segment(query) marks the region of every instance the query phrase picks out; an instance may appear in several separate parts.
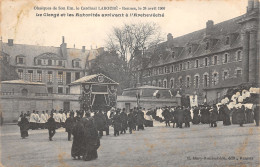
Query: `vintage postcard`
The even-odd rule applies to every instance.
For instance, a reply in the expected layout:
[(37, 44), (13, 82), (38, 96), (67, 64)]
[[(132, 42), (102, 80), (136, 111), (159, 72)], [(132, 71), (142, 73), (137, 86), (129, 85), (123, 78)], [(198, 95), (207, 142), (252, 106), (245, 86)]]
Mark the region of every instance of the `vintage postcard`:
[(0, 55), (0, 115), (1, 121), (0, 132), (0, 167), (78, 167), (82, 166), (109, 167), (249, 167), (260, 167), (259, 112), (260, 80), (259, 76), (260, 42), (260, 0), (90, 0), (2, 0), (0, 4), (1, 8)]

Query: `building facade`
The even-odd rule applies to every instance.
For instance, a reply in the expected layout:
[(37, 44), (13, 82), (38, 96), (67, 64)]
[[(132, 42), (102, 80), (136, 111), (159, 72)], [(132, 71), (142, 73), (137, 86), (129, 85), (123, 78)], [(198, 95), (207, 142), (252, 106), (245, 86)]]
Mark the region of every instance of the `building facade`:
[(91, 64), (91, 61), (101, 52), (103, 52), (103, 48), (94, 49), (90, 50), (86, 50), (84, 45), (82, 49), (68, 48), (63, 36), (60, 47), (40, 46), (36, 45), (14, 44), (13, 40), (9, 38), (8, 43), (1, 42), (1, 48), (2, 54), (6, 55), (8, 63), (13, 66), (18, 74), (19, 79), (32, 82), (39, 82), (47, 84), (48, 93), (59, 94), (65, 94), (69, 93), (69, 89), (68, 84), (86, 75), (87, 75), (87, 71)]
[(200, 102), (210, 101), (221, 98), (226, 92), (228, 88), (244, 83), (259, 83), (259, 8), (259, 0), (249, 0), (248, 3), (247, 11), (244, 15), (216, 24), (210, 19), (206, 24), (206, 28), (198, 31), (194, 32), (175, 38), (170, 34), (167, 35), (167, 41), (161, 43), (153, 47), (148, 49), (144, 55), (150, 57), (151, 61), (146, 67), (138, 71), (139, 79), (139, 85), (149, 85), (181, 90), (184, 95), (198, 95), (198, 101)]

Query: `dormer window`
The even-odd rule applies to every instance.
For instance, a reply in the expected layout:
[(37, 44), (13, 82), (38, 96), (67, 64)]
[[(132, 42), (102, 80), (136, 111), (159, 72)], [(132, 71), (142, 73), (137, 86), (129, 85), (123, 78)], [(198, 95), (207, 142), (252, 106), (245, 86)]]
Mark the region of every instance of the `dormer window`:
[(62, 61), (60, 59), (58, 62), (59, 67), (60, 66), (62, 66)]
[(38, 65), (42, 65), (42, 60), (40, 59), (38, 59), (37, 62)]
[(229, 45), (230, 43), (230, 37), (226, 37), (225, 44), (225, 45)]
[(172, 54), (172, 58), (175, 58), (175, 52), (173, 50)]
[(20, 55), (16, 56), (16, 64), (25, 64), (25, 56), (23, 55)]
[(74, 68), (80, 68), (82, 66), (80, 64), (81, 60), (77, 58), (77, 59), (72, 60), (72, 64)]
[(189, 54), (191, 54), (192, 50), (192, 48), (190, 46), (188, 49)]
[(209, 48), (209, 42), (206, 42), (206, 45), (205, 50), (208, 50)]
[(51, 66), (52, 64), (52, 60), (50, 59), (48, 59), (48, 66)]

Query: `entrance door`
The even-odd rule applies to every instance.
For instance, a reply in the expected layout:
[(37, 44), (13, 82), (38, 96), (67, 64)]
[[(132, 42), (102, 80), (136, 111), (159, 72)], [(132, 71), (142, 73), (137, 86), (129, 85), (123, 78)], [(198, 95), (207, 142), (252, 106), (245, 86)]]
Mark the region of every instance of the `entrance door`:
[(63, 110), (68, 111), (70, 110), (70, 102), (64, 102), (63, 105)]
[(103, 109), (105, 105), (106, 106), (107, 105), (106, 102), (105, 95), (103, 94), (96, 94), (95, 97), (94, 102), (92, 108), (92, 109), (96, 110)]

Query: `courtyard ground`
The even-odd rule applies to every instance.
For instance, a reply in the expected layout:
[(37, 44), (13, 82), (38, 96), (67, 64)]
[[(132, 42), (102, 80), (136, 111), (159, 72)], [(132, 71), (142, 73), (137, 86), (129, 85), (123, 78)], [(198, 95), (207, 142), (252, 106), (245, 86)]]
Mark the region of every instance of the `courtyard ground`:
[(9, 167), (78, 167), (93, 166), (103, 167), (107, 166), (112, 167), (119, 167), (123, 166), (128, 167), (132, 166), (137, 167), (165, 167), (169, 166), (174, 167), (188, 167), (192, 166), (201, 167), (225, 166), (236, 167), (253, 166), (255, 167), (260, 166), (259, 161), (259, 141), (260, 128), (250, 124), (240, 127), (238, 125), (224, 126), (219, 122), (218, 128), (211, 128), (207, 125), (191, 125), (191, 128), (178, 129), (180, 128), (165, 127), (162, 123), (155, 122), (155, 127), (148, 127), (143, 131), (135, 131), (133, 135), (128, 133), (117, 137), (113, 137), (113, 132), (111, 127), (109, 136), (104, 136), (101, 140), (101, 145), (98, 151), (98, 159), (93, 161), (72, 160), (70, 154), (72, 142), (67, 140), (67, 134), (63, 128), (58, 130), (51, 143), (48, 139), (48, 130), (29, 130), (29, 139), (21, 139), (18, 125), (5, 125), (1, 127), (1, 160), (2, 166)]

